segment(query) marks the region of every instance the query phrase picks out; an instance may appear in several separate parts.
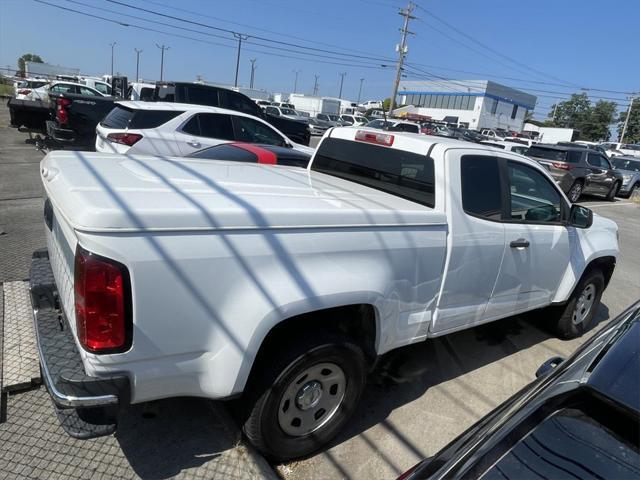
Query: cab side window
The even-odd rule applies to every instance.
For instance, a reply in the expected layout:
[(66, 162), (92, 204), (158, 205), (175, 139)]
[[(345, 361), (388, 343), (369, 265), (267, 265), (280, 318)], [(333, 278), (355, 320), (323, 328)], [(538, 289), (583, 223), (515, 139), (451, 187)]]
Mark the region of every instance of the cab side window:
[(559, 192), (544, 175), (533, 168), (516, 162), (508, 161), (507, 166), (509, 185), (510, 221), (516, 221), (538, 223), (558, 223), (562, 221), (562, 198)]
[(498, 159), (494, 157), (475, 155), (464, 155), (461, 159), (461, 179), (463, 208), (466, 213), (473, 216), (490, 220), (498, 221), (502, 219), (503, 204)]

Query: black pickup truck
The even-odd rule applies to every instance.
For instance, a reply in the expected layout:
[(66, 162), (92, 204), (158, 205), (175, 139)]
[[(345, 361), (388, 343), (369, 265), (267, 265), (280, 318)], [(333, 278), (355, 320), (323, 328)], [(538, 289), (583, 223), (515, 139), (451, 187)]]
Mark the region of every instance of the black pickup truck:
[[(257, 104), (243, 94), (223, 88), (191, 83), (157, 83), (152, 101), (185, 103), (224, 108), (250, 114), (265, 120), (273, 125), (293, 141), (305, 145), (309, 145), (310, 133), (308, 125), (302, 122), (265, 114)], [(46, 122), (48, 135), (57, 142), (77, 146), (94, 146), (96, 135), (95, 130), (97, 125), (111, 110), (116, 99), (112, 97), (95, 97), (76, 94), (60, 93), (50, 95), (52, 114), (52, 119)]]
[(107, 96), (103, 97), (69, 93), (49, 93), (50, 107), (52, 112), (51, 119), (46, 121), (46, 134), (55, 141), (62, 144), (69, 144), (81, 147), (94, 147), (96, 136), (96, 126), (114, 107), (114, 102), (117, 98)]

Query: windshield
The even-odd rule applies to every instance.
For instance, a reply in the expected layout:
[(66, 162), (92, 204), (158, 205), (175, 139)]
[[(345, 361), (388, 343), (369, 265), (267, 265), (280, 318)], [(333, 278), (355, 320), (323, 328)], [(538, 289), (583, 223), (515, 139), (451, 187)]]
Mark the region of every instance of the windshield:
[(640, 145), (625, 144), (627, 145), (622, 145), (621, 149), (629, 150), (640, 151)]
[(329, 115), (329, 118), (333, 121), (338, 122), (340, 121), (340, 117), (336, 115)]
[(640, 172), (640, 160), (634, 160), (626, 158), (620, 157), (612, 157), (611, 161), (614, 167), (621, 170), (625, 170), (637, 172)]
[(288, 108), (281, 108), (282, 113), (285, 115), (296, 115), (296, 113), (295, 111)]

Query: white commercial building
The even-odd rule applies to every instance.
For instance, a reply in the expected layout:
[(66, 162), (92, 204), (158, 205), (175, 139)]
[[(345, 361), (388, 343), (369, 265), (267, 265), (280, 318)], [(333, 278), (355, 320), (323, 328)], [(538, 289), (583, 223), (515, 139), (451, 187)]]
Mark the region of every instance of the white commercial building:
[(439, 80), (437, 81), (401, 81), (398, 93), (401, 105), (412, 105), (411, 113), (430, 117), (435, 120), (462, 125), (472, 129), (496, 128), (521, 132), (526, 113), (533, 110), (537, 99), (534, 95), (487, 80)]

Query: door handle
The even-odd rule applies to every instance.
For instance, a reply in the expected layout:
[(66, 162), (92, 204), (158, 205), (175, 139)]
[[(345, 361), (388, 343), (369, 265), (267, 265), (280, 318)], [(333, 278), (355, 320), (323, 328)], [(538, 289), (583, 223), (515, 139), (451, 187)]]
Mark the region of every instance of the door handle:
[(528, 240), (521, 238), (510, 242), (510, 247), (513, 248), (525, 248), (529, 247), (530, 244)]
[(187, 144), (195, 148), (199, 148), (201, 146), (200, 142), (193, 140), (189, 141), (188, 140)]

